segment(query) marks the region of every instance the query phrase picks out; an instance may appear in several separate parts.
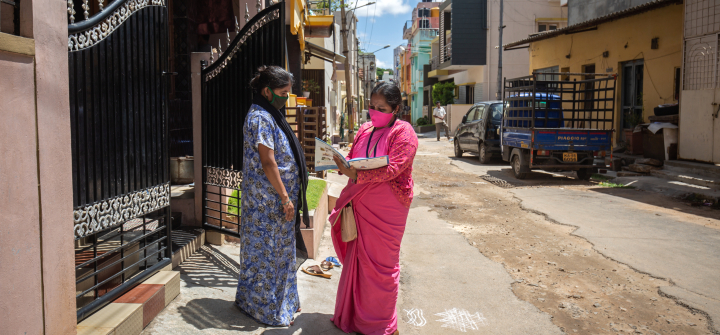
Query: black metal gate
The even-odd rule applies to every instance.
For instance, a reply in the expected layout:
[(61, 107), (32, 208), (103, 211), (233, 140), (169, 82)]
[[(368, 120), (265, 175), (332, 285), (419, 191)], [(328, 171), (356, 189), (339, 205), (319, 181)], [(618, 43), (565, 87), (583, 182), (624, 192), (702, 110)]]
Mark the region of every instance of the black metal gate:
[(225, 51), (215, 62), (202, 70), (202, 139), (203, 143), (202, 156), (203, 227), (221, 231), (226, 234), (239, 237), (241, 216), (240, 199), (243, 158), (243, 129), (245, 117), (252, 102), (252, 94), (249, 83), (259, 66), (266, 65), (285, 66), (285, 2), (280, 2), (256, 14), (236, 35)]
[(72, 143), (76, 294), (78, 322), (133, 287), (171, 262), (169, 211), (170, 195), (165, 72), (167, 68), (168, 13), (165, 0), (115, 0), (104, 5), (103, 0), (91, 3), (68, 1), (69, 24), (68, 29), (70, 108)]

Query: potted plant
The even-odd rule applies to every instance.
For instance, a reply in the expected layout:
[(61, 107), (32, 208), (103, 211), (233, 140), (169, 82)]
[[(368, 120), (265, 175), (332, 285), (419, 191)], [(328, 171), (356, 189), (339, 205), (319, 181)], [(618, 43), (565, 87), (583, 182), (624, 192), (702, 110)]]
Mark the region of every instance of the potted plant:
[(303, 95), (306, 99), (307, 98), (309, 97), (311, 93), (319, 93), (320, 89), (320, 86), (312, 79), (307, 79), (309, 80), (303, 80), (302, 83)]
[(638, 125), (643, 123), (643, 118), (642, 113), (638, 114), (633, 111), (625, 112), (624, 119), (631, 128), (624, 129), (625, 139), (627, 143), (627, 148), (631, 154), (635, 155), (639, 155), (643, 153), (643, 149), (642, 132), (635, 132), (635, 129)]

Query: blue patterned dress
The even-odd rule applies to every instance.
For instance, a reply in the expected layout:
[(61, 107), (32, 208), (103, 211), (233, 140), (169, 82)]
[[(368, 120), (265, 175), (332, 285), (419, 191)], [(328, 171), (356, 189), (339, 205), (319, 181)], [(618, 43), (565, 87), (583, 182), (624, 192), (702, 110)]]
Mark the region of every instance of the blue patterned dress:
[(293, 156), (288, 139), (268, 112), (258, 105), (253, 104), (245, 121), (244, 132), (243, 178), (241, 199), (242, 207), (242, 232), (240, 256), (240, 273), (235, 304), (246, 313), (260, 322), (274, 326), (288, 326), (293, 319), (294, 312), (300, 307), (297, 286), (296, 274), (294, 270), (296, 259), (296, 245), (294, 229), (294, 219), (286, 222), (279, 196), (264, 173), (260, 160), (258, 145), (262, 144), (273, 150), (282, 180), (292, 201), (297, 206), (298, 194), (300, 189), (298, 168)]

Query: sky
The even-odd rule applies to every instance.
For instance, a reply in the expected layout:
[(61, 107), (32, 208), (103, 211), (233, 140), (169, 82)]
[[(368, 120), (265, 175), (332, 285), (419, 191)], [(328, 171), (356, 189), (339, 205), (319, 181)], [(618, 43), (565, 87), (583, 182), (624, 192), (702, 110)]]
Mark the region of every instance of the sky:
[(358, 7), (369, 2), (376, 2), (375, 4), (360, 8), (355, 11), (358, 18), (358, 37), (361, 43), (360, 47), (362, 51), (371, 52), (381, 48), (388, 44), (391, 47), (374, 53), (376, 54), (377, 67), (388, 68), (392, 67), (393, 50), (400, 45), (408, 44), (402, 39), (403, 27), (406, 21), (412, 19), (412, 10), (421, 0), (346, 0), (346, 3), (350, 5), (350, 9), (354, 8), (357, 2)]

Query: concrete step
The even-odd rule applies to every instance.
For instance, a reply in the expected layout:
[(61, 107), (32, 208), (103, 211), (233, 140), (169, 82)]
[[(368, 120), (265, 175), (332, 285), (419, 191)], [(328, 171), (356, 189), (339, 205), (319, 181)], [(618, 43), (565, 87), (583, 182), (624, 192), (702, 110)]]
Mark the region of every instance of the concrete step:
[(706, 179), (720, 180), (720, 166), (712, 165), (714, 164), (692, 162), (675, 160), (664, 160), (664, 166), (665, 170), (672, 171), (679, 173), (685, 174), (696, 175), (703, 177)]
[(655, 170), (651, 171), (651, 175), (657, 177), (669, 180), (672, 180), (689, 184), (694, 185), (706, 187), (713, 189), (720, 189), (720, 178), (713, 179), (700, 175), (688, 173), (679, 172), (676, 170), (668, 169), (666, 165), (666, 168), (661, 170)]

